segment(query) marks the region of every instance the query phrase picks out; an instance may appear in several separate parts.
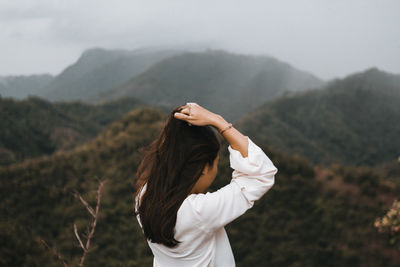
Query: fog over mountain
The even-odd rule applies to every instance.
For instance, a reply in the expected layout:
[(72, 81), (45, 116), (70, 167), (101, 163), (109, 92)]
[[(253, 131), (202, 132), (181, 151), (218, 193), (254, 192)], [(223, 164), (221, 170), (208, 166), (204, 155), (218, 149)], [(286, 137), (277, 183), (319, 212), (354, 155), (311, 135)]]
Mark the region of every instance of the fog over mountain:
[(84, 51), (77, 61), (65, 68), (63, 72), (57, 75), (38, 95), (50, 100), (85, 100), (98, 94), (111, 89), (125, 82), (136, 75), (141, 73), (154, 64), (181, 51), (175, 50), (157, 50), (147, 49), (125, 50), (108, 50), (100, 48), (92, 48)]
[(222, 49), (236, 53), (272, 56), (326, 80), (338, 77), (342, 77), (360, 70), (375, 66), (385, 71), (400, 73), (400, 15), (400, 2), (396, 0), (371, 0), (333, 1), (305, 0), (291, 1), (261, 0), (233, 2), (228, 0), (211, 1), (213, 0), (133, 1), (118, 0), (112, 1), (98, 0), (66, 1), (38, 0), (34, 1), (14, 0), (0, 2), (0, 59), (0, 75), (5, 76), (12, 75), (50, 73), (55, 76), (61, 73), (65, 67), (75, 61), (84, 50), (93, 47), (103, 47), (109, 49), (133, 49), (152, 46), (201, 46), (205, 49)]
[(49, 74), (38, 74), (34, 75), (27, 75), (5, 76), (0, 76), (0, 96), (8, 96), (19, 99), (25, 98), (29, 95), (40, 95), (44, 93), (44, 88), (52, 81), (54, 77)]
[(92, 101), (118, 98), (124, 96), (131, 96), (153, 105), (163, 106), (170, 108), (190, 101), (202, 103), (206, 107), (222, 115), (231, 120), (235, 119), (270, 99), (289, 92), (301, 91), (321, 86), (323, 81), (311, 74), (297, 69), (272, 57), (251, 56), (229, 53), (225, 51), (209, 50), (205, 52), (193, 52), (181, 54), (168, 58), (153, 66), (143, 73), (137, 76), (120, 86), (100, 94), (98, 98), (94, 97)]

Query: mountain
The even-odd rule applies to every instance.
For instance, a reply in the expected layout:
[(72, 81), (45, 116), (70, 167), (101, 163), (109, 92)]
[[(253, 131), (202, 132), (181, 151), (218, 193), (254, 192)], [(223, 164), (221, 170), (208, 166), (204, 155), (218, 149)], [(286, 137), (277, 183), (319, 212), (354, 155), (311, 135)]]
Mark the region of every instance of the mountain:
[[(95, 202), (95, 191), (99, 179), (106, 179), (100, 210), (100, 216), (86, 262), (86, 266), (151, 266), (153, 258), (133, 213), (134, 175), (142, 156), (139, 149), (148, 144), (158, 135), (166, 118), (166, 114), (155, 108), (141, 107), (130, 112), (120, 119), (107, 126), (96, 138), (70, 150), (57, 152), (51, 156), (33, 159), (0, 168), (0, 235), (4, 241), (0, 249), (1, 261), (3, 266), (60, 266), (52, 252), (40, 245), (39, 238), (44, 239), (51, 247), (55, 247), (67, 260), (74, 259), (74, 264), (82, 252), (73, 233), (73, 224), (77, 223), (79, 233), (83, 232), (92, 219), (80, 201), (74, 198), (73, 193), (77, 190), (93, 207)], [(375, 230), (373, 224), (376, 217), (382, 216), (400, 191), (399, 176), (396, 184), (367, 167), (346, 168), (339, 166), (332, 168), (313, 167), (305, 158), (290, 155), (262, 143), (257, 143), (278, 167), (275, 186), (247, 212), (226, 227), (238, 266), (398, 266), (398, 248), (389, 245), (387, 238)], [(230, 181), (232, 173), (229, 163), (227, 143), (223, 141), (218, 175), (210, 191), (216, 190)]]
[(84, 101), (102, 92), (112, 88), (128, 80), (134, 76), (144, 71), (152, 65), (160, 61), (165, 58), (178, 53), (178, 51), (172, 50), (143, 49), (131, 50), (126, 50), (118, 49), (110, 50), (99, 48), (92, 48), (84, 51), (78, 60), (55, 77), (53, 81), (46, 86), (40, 96), (52, 101), (67, 100), (80, 100)]
[(374, 165), (395, 160), (400, 154), (400, 75), (386, 73), (375, 68), (371, 68), (362, 72), (351, 75), (342, 79), (336, 79), (328, 82), (326, 86), (320, 89), (297, 93), (290, 96), (279, 97), (268, 102), (246, 115), (236, 122), (236, 127), (240, 128), (260, 142), (276, 147), (280, 150), (290, 153), (302, 155), (315, 164), (327, 164), (338, 163), (346, 165)]
[(0, 165), (7, 165), (31, 157), (36, 157), (51, 154), (58, 150), (63, 150), (70, 149), (75, 146), (95, 137), (105, 126), (114, 120), (119, 118), (131, 109), (141, 106), (142, 102), (132, 98), (126, 98), (93, 105), (86, 104), (78, 101), (72, 102), (59, 102), (53, 103), (35, 96), (31, 96), (23, 100), (17, 100), (10, 98), (0, 98), (0, 141)]
[(54, 77), (49, 74), (37, 74), (33, 75), (20, 75), (4, 76), (0, 76), (0, 96), (5, 97), (12, 97), (17, 99), (21, 99), (26, 97), (29, 95), (37, 95), (41, 94), (42, 90), (46, 86), (52, 81)]
[(319, 87), (323, 82), (311, 74), (296, 69), (271, 57), (234, 54), (218, 50), (209, 50), (205, 52), (189, 52), (170, 57), (154, 65), (142, 74), (134, 77), (122, 85), (101, 94), (92, 101), (110, 99), (126, 96), (132, 96), (151, 104), (170, 108), (188, 102), (197, 102), (231, 120), (235, 119), (268, 100), (288, 92), (299, 91)]

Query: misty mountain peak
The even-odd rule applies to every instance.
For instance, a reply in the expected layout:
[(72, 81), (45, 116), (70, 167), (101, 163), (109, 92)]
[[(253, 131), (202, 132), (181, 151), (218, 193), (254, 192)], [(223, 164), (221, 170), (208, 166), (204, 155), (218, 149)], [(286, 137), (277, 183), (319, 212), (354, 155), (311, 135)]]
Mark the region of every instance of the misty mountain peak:
[(103, 64), (119, 57), (125, 56), (132, 52), (126, 50), (118, 49), (110, 50), (98, 47), (94, 47), (86, 50), (82, 53), (78, 60), (79, 63), (98, 64)]

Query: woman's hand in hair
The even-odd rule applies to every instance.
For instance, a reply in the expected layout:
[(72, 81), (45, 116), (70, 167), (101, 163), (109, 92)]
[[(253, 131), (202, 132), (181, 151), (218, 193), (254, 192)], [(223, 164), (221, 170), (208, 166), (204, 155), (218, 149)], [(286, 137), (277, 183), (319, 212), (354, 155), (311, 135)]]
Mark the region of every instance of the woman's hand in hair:
[(212, 112), (203, 107), (196, 103), (188, 103), (185, 105), (180, 107), (177, 112), (174, 113), (174, 118), (182, 120), (187, 121), (189, 125), (205, 126), (206, 125), (213, 125), (219, 115)]

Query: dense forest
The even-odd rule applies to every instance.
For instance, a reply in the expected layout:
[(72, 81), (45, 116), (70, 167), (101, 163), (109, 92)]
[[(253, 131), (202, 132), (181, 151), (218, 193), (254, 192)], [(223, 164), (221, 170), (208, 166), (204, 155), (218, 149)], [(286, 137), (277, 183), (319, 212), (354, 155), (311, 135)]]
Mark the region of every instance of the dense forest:
[(144, 105), (141, 101), (133, 98), (127, 98), (91, 105), (78, 101), (74, 101), (68, 102), (62, 101), (54, 103), (36, 96), (30, 96), (23, 100), (18, 100), (8, 97), (4, 98), (0, 97), (0, 141), (0, 165), (8, 165), (29, 158), (52, 154), (56, 151), (70, 149), (80, 144), (93, 138), (107, 125), (111, 122), (122, 117), (127, 112), (133, 108)]
[(395, 162), (400, 155), (400, 75), (394, 75), (383, 72), (374, 67), (365, 71), (351, 75), (345, 78), (334, 80), (321, 89), (310, 90), (292, 95), (279, 97), (267, 102), (262, 106), (245, 115), (236, 122), (236, 127), (245, 130), (259, 142), (273, 146), (283, 151), (305, 157), (315, 164), (329, 165), (333, 163), (338, 163), (344, 165), (366, 165), (371, 166), (386, 162)]
[[(120, 119), (110, 124), (95, 138), (68, 151), (61, 151), (51, 156), (26, 160), (21, 163), (0, 167), (1, 217), (0, 236), (4, 240), (0, 258), (2, 266), (61, 266), (49, 249), (40, 245), (39, 238), (43, 239), (62, 254), (66, 260), (75, 264), (81, 252), (73, 232), (73, 222), (83, 233), (91, 218), (84, 207), (72, 194), (78, 190), (92, 205), (95, 200), (94, 191), (99, 180), (106, 180), (98, 224), (91, 249), (87, 259), (87, 266), (152, 266), (152, 255), (133, 214), (134, 173), (141, 158), (138, 149), (148, 144), (157, 136), (166, 118), (164, 111), (149, 107), (142, 107), (133, 110)], [(337, 164), (329, 168), (315, 167), (307, 159), (282, 152), (273, 147), (258, 143), (279, 169), (273, 189), (240, 218), (226, 227), (238, 266), (398, 266), (399, 256), (397, 248), (389, 243), (389, 237), (376, 231), (373, 220), (385, 213), (400, 192), (400, 184), (398, 178), (388, 179), (371, 167), (344, 167)], [(227, 146), (224, 141), (222, 149), (218, 175), (211, 191), (229, 183), (231, 176)], [(394, 166), (393, 173), (399, 173), (398, 167)]]
[[(224, 100), (218, 94), (201, 98), (199, 103), (231, 120), (237, 128), (245, 130), (257, 141), (277, 148), (282, 151), (306, 157), (314, 164), (328, 165), (334, 163), (345, 165), (366, 165), (370, 166), (386, 162), (396, 161), (400, 150), (400, 140), (396, 137), (400, 135), (400, 97), (400, 79), (398, 75), (392, 75), (373, 68), (344, 78), (335, 80), (320, 88), (277, 96), (270, 99), (255, 92), (247, 93), (258, 97), (264, 104), (253, 109), (244, 102), (239, 105), (233, 105), (237, 99), (231, 94), (227, 94)], [(0, 132), (0, 165), (5, 165), (20, 161), (25, 158), (49, 154), (61, 149), (69, 149), (93, 137), (110, 122), (119, 118), (132, 108), (149, 103), (132, 97), (125, 97), (92, 105), (81, 101), (61, 101), (53, 103), (41, 98), (31, 96), (27, 100), (18, 101), (8, 98), (0, 98), (0, 125), (5, 131)], [(170, 86), (163, 88), (174, 98), (177, 105), (185, 103), (184, 99), (190, 99), (199, 92), (195, 90), (183, 90), (185, 83), (191, 79), (176, 79), (176, 89), (172, 90)], [(149, 101), (159, 104), (163, 110), (170, 110), (166, 102), (156, 100), (164, 98), (156, 92)], [(233, 56), (221, 53), (225, 60), (217, 59), (218, 65), (227, 65), (226, 61)], [(187, 62), (187, 53), (182, 59), (171, 60)], [(236, 116), (228, 110), (234, 110), (241, 116)], [(201, 55), (193, 54), (196, 59)], [(225, 113), (219, 113), (217, 107)], [(203, 63), (210, 61), (203, 58)], [(231, 105), (224, 106), (225, 101)]]

